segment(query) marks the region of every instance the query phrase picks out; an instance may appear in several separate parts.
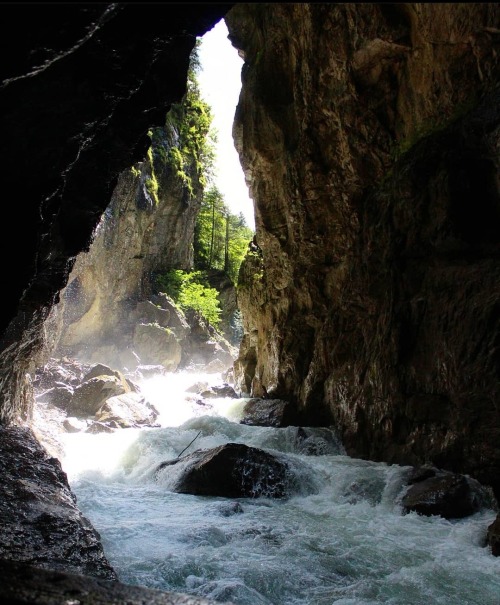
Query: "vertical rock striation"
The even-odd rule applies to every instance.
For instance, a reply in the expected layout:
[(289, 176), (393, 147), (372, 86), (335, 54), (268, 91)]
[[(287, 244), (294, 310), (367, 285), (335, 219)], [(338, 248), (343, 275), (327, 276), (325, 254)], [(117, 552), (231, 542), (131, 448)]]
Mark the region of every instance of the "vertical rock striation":
[(377, 460), (407, 463), (427, 461), (452, 470), (467, 472), (500, 490), (500, 389), (498, 379), (500, 367), (500, 213), (498, 184), (499, 104), (498, 52), (500, 8), (494, 4), (238, 4), (226, 16), (231, 41), (244, 58), (241, 95), (232, 132), (256, 207), (256, 238), (259, 250), (250, 254), (241, 270), (239, 296), (245, 331), (236, 368), (242, 390), (292, 400), (305, 424), (335, 423), (341, 430), (348, 453)]

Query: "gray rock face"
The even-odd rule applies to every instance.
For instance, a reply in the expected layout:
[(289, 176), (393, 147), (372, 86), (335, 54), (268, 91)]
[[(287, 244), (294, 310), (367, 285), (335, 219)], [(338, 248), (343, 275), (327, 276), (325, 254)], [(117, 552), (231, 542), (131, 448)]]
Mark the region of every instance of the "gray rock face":
[[(470, 475), (500, 491), (499, 363), (500, 303), (498, 157), (500, 119), (498, 38), (488, 28), (498, 26), (499, 5), (265, 4), (236, 4), (226, 17), (232, 43), (243, 55), (242, 88), (233, 134), (256, 208), (256, 249), (249, 254), (241, 270), (238, 294), (245, 332), (236, 366), (237, 389), (257, 397), (267, 392), (294, 403), (301, 425), (338, 425), (349, 454), (389, 462), (419, 464), (427, 460), (440, 467)], [(454, 40), (453, 44), (432, 44), (436, 40)]]
[(0, 427), (0, 474), (2, 478), (0, 485), (0, 559), (7, 559), (50, 569), (62, 570), (115, 581), (117, 576), (104, 555), (99, 535), (77, 508), (75, 496), (70, 490), (66, 475), (57, 459), (51, 458), (28, 429), (17, 427), (6, 428)]
[[(11, 51), (1, 70), (0, 107), (2, 139), (1, 151), (2, 165), (6, 166), (10, 158), (18, 158), (4, 175), (5, 190), (14, 191), (23, 183), (23, 204), (11, 203), (5, 209), (5, 222), (10, 225), (10, 237), (1, 243), (5, 281), (10, 285), (4, 294), (0, 322), (0, 381), (3, 385), (0, 406), (0, 423), (31, 417), (32, 394), (26, 378), (43, 360), (47, 339), (58, 338), (56, 333), (44, 333), (43, 327), (51, 307), (66, 284), (77, 254), (88, 249), (103, 213), (108, 205), (120, 174), (145, 158), (150, 141), (147, 132), (150, 127), (163, 125), (170, 104), (180, 101), (185, 91), (189, 58), (197, 36), (201, 36), (223, 17), (231, 5), (171, 5), (168, 10), (152, 3), (146, 10), (140, 5), (101, 4), (97, 6), (69, 5), (63, 8), (53, 5), (30, 5), (28, 19), (23, 5), (13, 3), (1, 7), (3, 23), (24, 22), (22, 36), (9, 27), (4, 28), (3, 40)], [(81, 299), (77, 313), (86, 313), (90, 301)]]

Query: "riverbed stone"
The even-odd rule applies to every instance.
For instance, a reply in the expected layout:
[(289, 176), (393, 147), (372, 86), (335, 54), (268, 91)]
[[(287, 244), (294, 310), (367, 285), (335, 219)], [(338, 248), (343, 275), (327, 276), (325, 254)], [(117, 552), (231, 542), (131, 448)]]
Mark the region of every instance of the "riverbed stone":
[(0, 559), (0, 603), (7, 605), (145, 605), (214, 605), (215, 602), (201, 598), (172, 592), (164, 592), (114, 581), (104, 580), (78, 574), (42, 569), (22, 563)]
[[(50, 456), (37, 440), (30, 429), (22, 427), (0, 427), (0, 538), (0, 559), (7, 559), (46, 568), (90, 575), (106, 579), (116, 579), (116, 575), (104, 554), (99, 535), (90, 522), (77, 508), (76, 499), (70, 489), (67, 477), (58, 459)], [(0, 580), (0, 592), (4, 588)]]
[[(449, 519), (464, 518), (478, 511), (484, 505), (492, 504), (487, 500), (492, 497), (488, 493), (487, 488), (483, 488), (478, 482), (464, 475), (435, 470), (434, 475), (429, 476), (433, 469), (419, 469), (410, 477), (411, 485), (402, 499), (403, 508), (405, 512), (415, 511), (419, 514), (428, 516), (437, 515)], [(419, 476), (424, 478), (418, 480)]]
[(124, 428), (144, 426), (153, 426), (159, 414), (158, 410), (151, 404), (140, 394), (131, 392), (118, 395), (109, 398), (96, 413), (95, 417), (99, 422), (108, 423), (111, 421), (115, 421), (119, 427)]
[(238, 443), (228, 443), (221, 446), (206, 450), (199, 450), (182, 458), (164, 462), (157, 467), (155, 474), (156, 480), (161, 480), (162, 473), (169, 472), (177, 465), (181, 465), (180, 473), (173, 488), (174, 492), (208, 496), (217, 496), (233, 498), (242, 497), (255, 498), (259, 497), (282, 498), (291, 492), (290, 470), (287, 464), (266, 451)]

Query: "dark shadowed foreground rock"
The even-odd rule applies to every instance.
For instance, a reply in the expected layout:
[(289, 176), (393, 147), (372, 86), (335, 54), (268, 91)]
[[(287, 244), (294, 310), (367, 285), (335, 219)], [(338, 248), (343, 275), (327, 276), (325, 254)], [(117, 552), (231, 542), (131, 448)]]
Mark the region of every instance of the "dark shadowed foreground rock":
[(117, 582), (100, 580), (85, 576), (41, 569), (18, 563), (0, 560), (0, 602), (4, 605), (143, 605), (211, 605), (215, 602), (182, 594), (162, 592), (146, 588), (127, 585)]
[(289, 402), (279, 399), (271, 399), (251, 398), (245, 405), (243, 411), (244, 416), (240, 423), (242, 424), (256, 426), (284, 427), (292, 425), (292, 407)]
[(155, 471), (156, 480), (166, 484), (172, 491), (197, 495), (229, 497), (244, 497), (255, 498), (259, 497), (282, 498), (298, 489), (295, 473), (288, 463), (263, 450), (236, 443), (228, 443), (210, 450), (199, 450), (185, 457), (161, 463)]
[(475, 480), (463, 475), (441, 471), (428, 467), (423, 467), (416, 470), (409, 480), (411, 486), (402, 499), (402, 504), (405, 512), (414, 511), (425, 516), (438, 515), (448, 519), (454, 519), (466, 517), (478, 511), (483, 506), (494, 505), (495, 499), (490, 489), (482, 486)]
[(81, 514), (76, 505), (76, 498), (70, 490), (67, 479), (58, 460), (50, 457), (29, 429), (20, 427), (0, 428), (0, 558), (23, 562), (41, 567), (90, 575), (111, 580), (116, 580), (116, 574), (104, 555), (99, 535), (88, 520)]
[(487, 545), (489, 545), (491, 548), (492, 555), (496, 556), (500, 556), (500, 514), (498, 514), (494, 522), (488, 527), (486, 539)]

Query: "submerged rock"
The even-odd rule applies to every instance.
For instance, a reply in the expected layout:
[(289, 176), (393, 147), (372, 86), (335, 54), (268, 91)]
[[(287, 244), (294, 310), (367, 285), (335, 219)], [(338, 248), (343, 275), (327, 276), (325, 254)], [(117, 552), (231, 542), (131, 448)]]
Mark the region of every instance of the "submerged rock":
[(203, 598), (171, 592), (164, 592), (148, 588), (133, 586), (116, 581), (110, 581), (72, 573), (42, 569), (21, 563), (9, 561), (0, 560), (0, 600), (1, 604), (32, 605), (57, 605), (62, 604), (71, 605), (112, 605), (181, 605), (213, 605), (214, 601), (208, 601)]
[(237, 395), (233, 387), (226, 383), (225, 384), (212, 386), (201, 391), (200, 395), (204, 398), (237, 398)]
[(255, 498), (259, 497), (282, 498), (294, 491), (294, 474), (286, 462), (263, 450), (237, 443), (228, 443), (210, 450), (199, 450), (185, 457), (161, 463), (155, 471), (155, 479), (161, 481), (163, 473), (179, 471), (172, 482), (172, 491), (197, 495), (230, 497), (228, 498), (242, 497)]
[(486, 543), (491, 547), (491, 551), (493, 556), (500, 556), (500, 514), (498, 514), (494, 522), (490, 524), (487, 530)]

